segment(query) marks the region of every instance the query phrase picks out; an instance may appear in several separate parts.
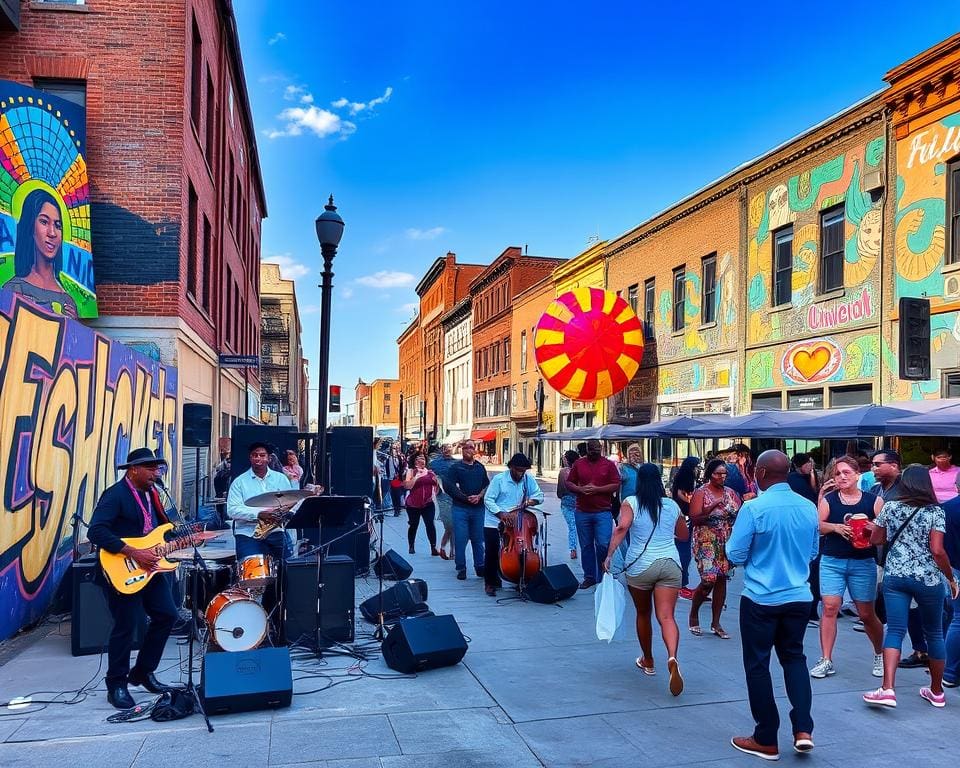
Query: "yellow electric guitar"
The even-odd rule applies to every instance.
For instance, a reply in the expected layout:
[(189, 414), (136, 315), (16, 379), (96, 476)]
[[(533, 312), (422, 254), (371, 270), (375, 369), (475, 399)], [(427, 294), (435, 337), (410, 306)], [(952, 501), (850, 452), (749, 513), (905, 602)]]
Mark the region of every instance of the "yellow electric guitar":
[(124, 543), (135, 549), (152, 549), (160, 558), (155, 567), (149, 570), (142, 568), (138, 562), (128, 555), (111, 553), (100, 548), (99, 559), (103, 571), (110, 584), (121, 594), (133, 594), (141, 590), (156, 574), (175, 570), (178, 563), (167, 560), (166, 556), (171, 553), (217, 537), (220, 533), (200, 531), (199, 526), (190, 528), (188, 534), (169, 541), (165, 540), (165, 535), (174, 530), (174, 524), (167, 523), (159, 526), (145, 536), (132, 538), (121, 538)]

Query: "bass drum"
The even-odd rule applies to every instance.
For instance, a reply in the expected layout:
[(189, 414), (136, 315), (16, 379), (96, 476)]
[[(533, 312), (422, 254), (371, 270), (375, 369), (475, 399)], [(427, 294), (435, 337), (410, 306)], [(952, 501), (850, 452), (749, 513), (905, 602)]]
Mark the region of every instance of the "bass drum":
[(267, 637), (268, 619), (265, 611), (248, 591), (240, 589), (228, 589), (213, 597), (205, 612), (205, 618), (211, 640), (224, 651), (246, 651), (256, 649)]

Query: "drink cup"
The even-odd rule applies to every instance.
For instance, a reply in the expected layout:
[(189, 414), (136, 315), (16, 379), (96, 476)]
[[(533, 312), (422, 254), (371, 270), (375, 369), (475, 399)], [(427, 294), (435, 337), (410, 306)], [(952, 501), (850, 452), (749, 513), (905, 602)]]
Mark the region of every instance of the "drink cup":
[(870, 545), (867, 527), (869, 520), (867, 516), (863, 514), (856, 514), (849, 517), (848, 525), (852, 528), (853, 535), (852, 543), (855, 548), (862, 549), (868, 548)]

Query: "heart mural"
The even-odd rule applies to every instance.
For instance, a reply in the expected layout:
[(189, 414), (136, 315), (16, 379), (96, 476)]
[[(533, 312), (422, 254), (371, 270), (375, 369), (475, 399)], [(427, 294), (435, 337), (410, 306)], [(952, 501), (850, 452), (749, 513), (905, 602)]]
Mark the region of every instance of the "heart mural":
[(794, 383), (812, 383), (825, 381), (835, 374), (839, 369), (842, 362), (842, 353), (840, 349), (831, 339), (821, 339), (811, 342), (801, 342), (788, 347), (782, 358), (781, 371), (784, 377)]

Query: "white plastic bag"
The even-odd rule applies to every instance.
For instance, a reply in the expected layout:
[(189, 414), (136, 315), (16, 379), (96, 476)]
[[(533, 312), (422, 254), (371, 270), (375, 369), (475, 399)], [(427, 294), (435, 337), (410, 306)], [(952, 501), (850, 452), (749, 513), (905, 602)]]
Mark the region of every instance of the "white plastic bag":
[(622, 621), (625, 607), (625, 590), (622, 584), (618, 581), (608, 572), (604, 574), (603, 578), (595, 593), (596, 634), (599, 640), (612, 641)]

